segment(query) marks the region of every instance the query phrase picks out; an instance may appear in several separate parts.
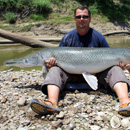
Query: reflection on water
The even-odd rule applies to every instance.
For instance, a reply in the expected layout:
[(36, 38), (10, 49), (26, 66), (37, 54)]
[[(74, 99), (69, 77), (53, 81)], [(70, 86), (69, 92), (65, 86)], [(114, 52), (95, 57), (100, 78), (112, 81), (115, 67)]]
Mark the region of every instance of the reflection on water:
[(111, 38), (107, 37), (109, 38), (106, 38), (106, 39), (111, 47), (118, 48), (130, 48), (130, 39), (122, 38), (117, 37)]
[[(2, 63), (5, 61), (11, 59), (20, 58), (33, 53), (39, 50), (41, 49), (38, 49), (25, 46), (18, 45), (16, 46), (12, 45), (14, 46), (0, 46), (0, 71), (7, 70), (11, 69), (12, 68), (15, 70), (30, 70), (34, 69), (38, 70), (42, 70), (42, 67), (38, 67), (22, 68), (10, 66), (6, 66)], [(110, 46), (113, 47), (118, 48), (116, 47), (121, 48), (130, 48), (130, 39), (115, 37), (113, 38), (114, 37), (110, 38), (112, 37), (108, 37), (106, 38)]]

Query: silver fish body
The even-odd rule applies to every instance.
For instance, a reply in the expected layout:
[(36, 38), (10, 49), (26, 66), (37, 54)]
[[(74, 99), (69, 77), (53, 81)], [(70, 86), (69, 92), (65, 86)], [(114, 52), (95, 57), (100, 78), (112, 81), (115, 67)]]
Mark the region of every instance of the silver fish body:
[(130, 49), (122, 48), (94, 48), (76, 47), (53, 47), (55, 48), (51, 48), (43, 49), (33, 54), (21, 59), (11, 60), (5, 62), (6, 65), (11, 65), (15, 66), (16, 65), (21, 67), (34, 66), (44, 66), (44, 60), (46, 60), (52, 57), (54, 57), (55, 58), (57, 62), (57, 66), (61, 67), (64, 70), (69, 73), (74, 74), (82, 74), (83, 72), (87, 72), (91, 74), (99, 73), (100, 72), (106, 70), (106, 69), (115, 65), (117, 65), (121, 62), (125, 64), (130, 63)]

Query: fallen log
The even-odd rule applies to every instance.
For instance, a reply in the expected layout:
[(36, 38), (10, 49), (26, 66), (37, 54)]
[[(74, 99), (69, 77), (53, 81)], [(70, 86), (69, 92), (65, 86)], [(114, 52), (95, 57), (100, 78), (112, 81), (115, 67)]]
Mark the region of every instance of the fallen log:
[(105, 33), (102, 34), (105, 36), (106, 36), (118, 34), (130, 34), (130, 31), (124, 31), (120, 30), (122, 31), (116, 31)]
[(11, 32), (0, 29), (0, 37), (2, 37), (13, 41), (19, 43), (21, 43), (25, 45), (30, 46), (35, 48), (36, 47), (55, 47), (58, 46), (50, 43), (49, 43), (38, 40), (24, 36), (19, 35), (14, 33), (11, 33)]
[[(61, 38), (34, 38), (34, 39), (45, 42), (60, 42), (61, 40)], [(0, 44), (17, 44), (17, 43), (11, 40), (7, 39), (2, 39), (1, 41), (0, 39)]]

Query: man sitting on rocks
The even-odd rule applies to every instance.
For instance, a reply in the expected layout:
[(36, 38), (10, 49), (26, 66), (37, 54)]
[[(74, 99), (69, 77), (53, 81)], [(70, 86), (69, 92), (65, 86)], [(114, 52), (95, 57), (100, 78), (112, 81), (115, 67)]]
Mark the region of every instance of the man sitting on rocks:
[[(39, 114), (44, 114), (58, 112), (61, 110), (58, 107), (58, 99), (59, 95), (64, 89), (67, 83), (76, 83), (83, 82), (85, 81), (82, 75), (80, 75), (70, 74), (64, 71), (56, 65), (56, 61), (53, 57), (48, 60), (45, 61), (46, 65), (50, 69), (46, 77), (42, 87), (42, 92), (46, 94), (48, 94), (48, 100), (46, 101), (40, 101), (36, 99), (33, 99), (30, 104), (33, 111)], [(76, 29), (73, 30), (67, 33), (62, 39), (60, 43), (59, 47), (63, 46), (74, 47), (109, 47), (109, 46), (106, 40), (102, 34), (98, 32), (94, 29), (90, 28), (91, 17), (91, 13), (89, 9), (85, 6), (81, 6), (76, 9), (74, 13), (74, 18), (76, 26)], [(120, 108), (118, 113), (122, 115), (129, 116), (130, 114), (130, 101), (128, 95), (128, 86), (130, 85), (122, 69), (122, 68), (126, 68), (130, 65), (124, 65), (120, 62), (119, 66), (115, 66), (108, 69), (100, 73), (97, 73), (96, 76), (100, 85), (109, 85), (111, 88), (117, 95), (119, 99), (120, 104)]]

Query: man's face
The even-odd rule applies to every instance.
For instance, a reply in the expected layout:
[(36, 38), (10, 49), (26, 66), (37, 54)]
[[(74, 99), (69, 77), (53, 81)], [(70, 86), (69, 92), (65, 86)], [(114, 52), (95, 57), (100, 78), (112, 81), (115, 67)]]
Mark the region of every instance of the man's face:
[(77, 8), (76, 13), (74, 20), (75, 18), (76, 27), (79, 29), (84, 29), (89, 28), (90, 20), (91, 22), (91, 17), (90, 17), (87, 9), (82, 10), (78, 9)]

